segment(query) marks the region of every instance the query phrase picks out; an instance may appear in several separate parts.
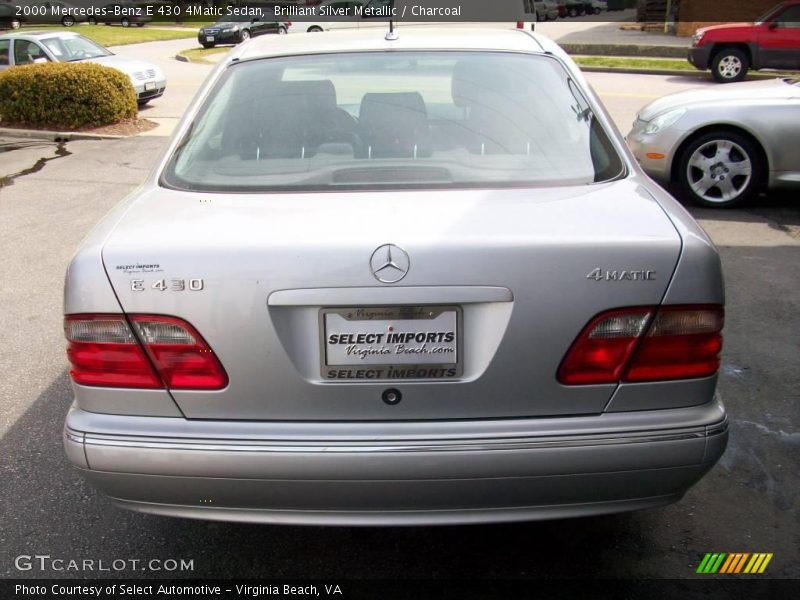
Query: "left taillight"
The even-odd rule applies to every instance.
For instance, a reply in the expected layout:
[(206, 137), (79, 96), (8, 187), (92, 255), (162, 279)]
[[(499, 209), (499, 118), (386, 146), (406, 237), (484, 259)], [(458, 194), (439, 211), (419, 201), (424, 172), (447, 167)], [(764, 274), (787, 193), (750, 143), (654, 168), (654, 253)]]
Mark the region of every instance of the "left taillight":
[(121, 315), (79, 315), (68, 315), (65, 319), (65, 333), (68, 341), (67, 354), (72, 366), (70, 373), (73, 380), (80, 385), (150, 389), (164, 388), (180, 390), (214, 390), (224, 388), (228, 382), (227, 374), (212, 350), (199, 333), (187, 322), (179, 318), (156, 315), (131, 315), (127, 319)]

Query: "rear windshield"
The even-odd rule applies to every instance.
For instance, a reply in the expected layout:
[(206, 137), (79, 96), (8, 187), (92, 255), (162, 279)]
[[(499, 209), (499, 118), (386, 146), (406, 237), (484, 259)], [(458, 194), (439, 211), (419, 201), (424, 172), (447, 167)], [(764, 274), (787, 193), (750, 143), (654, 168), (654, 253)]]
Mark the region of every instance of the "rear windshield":
[(624, 165), (576, 85), (558, 61), (548, 56), (511, 53), (409, 51), (273, 58), (241, 63), (227, 68), (169, 162), (161, 181), (165, 186), (200, 191), (253, 191), (488, 187), (572, 184), (588, 184), (618, 177)]

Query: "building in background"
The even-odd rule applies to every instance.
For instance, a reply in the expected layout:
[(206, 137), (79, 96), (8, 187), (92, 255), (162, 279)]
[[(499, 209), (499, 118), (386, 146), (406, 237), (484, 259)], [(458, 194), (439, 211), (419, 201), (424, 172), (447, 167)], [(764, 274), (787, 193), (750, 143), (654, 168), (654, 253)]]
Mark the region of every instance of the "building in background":
[(709, 25), (730, 22), (752, 22), (778, 4), (781, 0), (637, 0), (637, 21), (647, 23), (674, 23), (676, 34), (683, 36), (691, 36), (697, 28)]

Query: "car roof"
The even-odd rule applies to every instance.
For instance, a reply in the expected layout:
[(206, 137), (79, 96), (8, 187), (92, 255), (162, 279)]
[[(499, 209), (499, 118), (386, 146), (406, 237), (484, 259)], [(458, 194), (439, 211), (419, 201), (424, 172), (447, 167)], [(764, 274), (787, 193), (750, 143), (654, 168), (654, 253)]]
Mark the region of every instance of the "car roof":
[(37, 32), (16, 32), (0, 35), (1, 38), (28, 39), (38, 40), (39, 39), (45, 39), (53, 37), (73, 37), (81, 35), (77, 32), (55, 31), (39, 31)]
[(514, 28), (508, 24), (494, 24), (483, 27), (439, 26), (423, 26), (411, 27), (404, 25), (395, 28), (397, 39), (387, 41), (388, 24), (384, 27), (372, 27), (359, 30), (343, 30), (312, 34), (283, 36), (262, 36), (255, 38), (230, 55), (230, 60), (246, 60), (272, 56), (346, 52), (351, 51), (422, 50), (471, 50), (531, 52), (535, 53), (558, 52), (558, 47), (550, 40), (524, 30)]

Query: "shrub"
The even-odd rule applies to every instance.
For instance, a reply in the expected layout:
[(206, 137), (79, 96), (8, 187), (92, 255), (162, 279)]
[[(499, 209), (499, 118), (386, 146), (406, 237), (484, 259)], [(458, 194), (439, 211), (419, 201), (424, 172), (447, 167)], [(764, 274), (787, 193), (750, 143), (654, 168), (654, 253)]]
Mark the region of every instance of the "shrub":
[(113, 124), (137, 115), (136, 95), (129, 77), (116, 69), (92, 63), (44, 63), (10, 68), (0, 74), (0, 120), (6, 123), (25, 126), (75, 129)]

